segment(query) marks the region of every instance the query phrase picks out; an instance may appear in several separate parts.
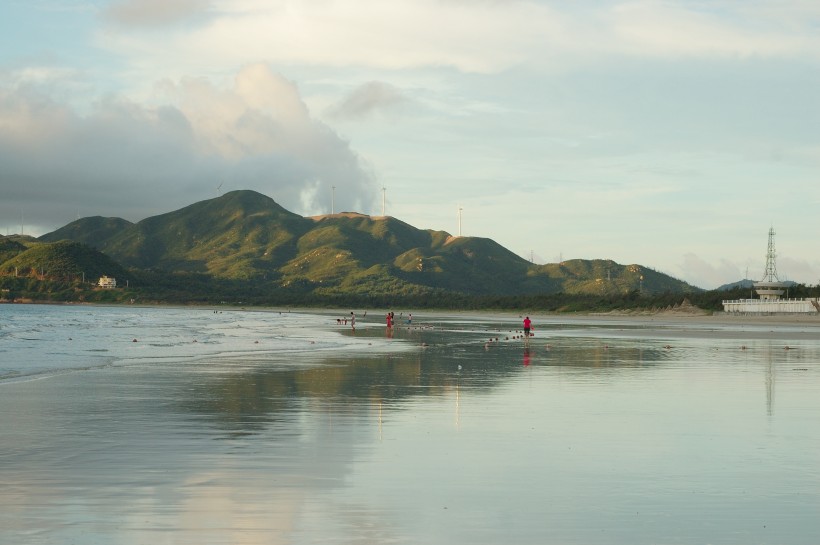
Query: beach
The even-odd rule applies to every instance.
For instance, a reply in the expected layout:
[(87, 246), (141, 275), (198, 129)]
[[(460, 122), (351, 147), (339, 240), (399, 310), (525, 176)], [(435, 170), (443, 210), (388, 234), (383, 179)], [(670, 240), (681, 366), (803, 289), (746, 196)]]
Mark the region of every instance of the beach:
[(320, 311), (0, 305), (0, 437), (0, 542), (109, 544), (496, 543), (533, 544), (775, 543), (812, 544), (820, 541), (820, 430), (820, 320), (814, 317), (532, 315), (535, 337), (523, 342), (519, 312), (414, 313), (412, 326), (397, 316), (398, 328), (386, 332), (382, 310), (357, 311), (356, 330), (335, 321), (350, 311)]

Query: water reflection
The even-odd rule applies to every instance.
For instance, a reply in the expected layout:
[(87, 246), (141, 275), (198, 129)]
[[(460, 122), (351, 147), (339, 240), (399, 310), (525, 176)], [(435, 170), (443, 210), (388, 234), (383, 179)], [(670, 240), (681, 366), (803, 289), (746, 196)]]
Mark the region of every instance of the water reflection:
[[(376, 357), (362, 356), (330, 356), (308, 365), (296, 365), (285, 358), (271, 354), (246, 362), (239, 373), (204, 374), (192, 383), (184, 383), (176, 396), (183, 411), (206, 417), (228, 434), (242, 435), (267, 430), (288, 415), (303, 409), (306, 403), (332, 413), (362, 410), (375, 403), (380, 411), (397, 409), (416, 398), (459, 395), (461, 391), (480, 393), (502, 388), (525, 368), (567, 380), (614, 382), (626, 379), (637, 380), (633, 373), (686, 368), (695, 381), (699, 376), (707, 378), (716, 370), (735, 365), (750, 365), (762, 359), (767, 415), (774, 415), (774, 393), (778, 363), (806, 361), (817, 349), (782, 350), (779, 344), (763, 342), (741, 349), (728, 343), (706, 346), (701, 341), (677, 341), (673, 346), (664, 340), (640, 341), (604, 338), (555, 337), (526, 346), (514, 342), (488, 345), (479, 335), (453, 337), (439, 331), (415, 332), (417, 348), (407, 352)], [(202, 368), (220, 363), (203, 361)]]
[(775, 380), (775, 369), (774, 360), (772, 357), (771, 349), (766, 352), (765, 376), (766, 403), (767, 413), (771, 417), (774, 413)]
[[(510, 339), (489, 342), (490, 328), (451, 325), (427, 330), (396, 330), (393, 341), (413, 343), (410, 350), (397, 353), (271, 353), (110, 368), (6, 387), (0, 400), (2, 445), (0, 449), (0, 525), (15, 542), (56, 542), (138, 543), (151, 541), (249, 543), (662, 543), (815, 543), (820, 536), (815, 516), (820, 506), (820, 465), (816, 459), (820, 436), (813, 425), (820, 405), (819, 343), (805, 341), (786, 351), (779, 341), (747, 339), (743, 351), (735, 340), (677, 336), (621, 337), (602, 327), (589, 332), (536, 337), (528, 346)], [(385, 331), (358, 327), (356, 337), (384, 338)]]

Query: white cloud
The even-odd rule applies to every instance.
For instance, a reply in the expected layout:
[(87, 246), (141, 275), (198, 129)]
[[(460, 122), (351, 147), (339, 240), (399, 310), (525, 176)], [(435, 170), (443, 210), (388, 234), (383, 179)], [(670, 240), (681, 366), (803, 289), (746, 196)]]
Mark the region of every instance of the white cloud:
[[(240, 70), (232, 87), (220, 88), (205, 80), (188, 79), (176, 84), (167, 82), (161, 88), (171, 101), (153, 109), (117, 97), (99, 101), (89, 115), (82, 115), (26, 87), (0, 92), (0, 191), (5, 196), (0, 214), (17, 215), (18, 208), (25, 208), (29, 224), (39, 223), (50, 230), (69, 222), (80, 207), (85, 215), (122, 216), (133, 221), (215, 196), (215, 188), (223, 182), (223, 189), (256, 189), (293, 211), (330, 209), (330, 185), (337, 185), (338, 206), (353, 210), (369, 209), (377, 194), (373, 177), (356, 153), (328, 127), (312, 118), (293, 84), (260, 64)], [(328, 188), (326, 203), (314, 191), (323, 184)], [(316, 202), (304, 202), (305, 196), (312, 196)]]
[(389, 113), (394, 112), (410, 101), (399, 88), (386, 83), (377, 81), (371, 81), (356, 88), (346, 96), (328, 109), (328, 115), (331, 119), (348, 120), (363, 119), (379, 113)]
[(647, 0), (619, 4), (612, 12), (611, 26), (614, 42), (619, 43), (622, 51), (637, 56), (698, 56), (721, 57), (770, 56), (785, 56), (808, 51), (820, 44), (811, 29), (811, 25), (795, 29), (793, 25), (778, 24), (766, 18), (754, 17), (752, 13), (742, 11), (742, 5), (725, 3), (710, 11), (710, 4), (690, 4), (679, 2), (660, 2)]
[(791, 280), (810, 285), (820, 285), (820, 260), (811, 261), (804, 259), (797, 259), (789, 257), (779, 257), (777, 262), (778, 276), (782, 281)]
[[(175, 67), (194, 73), (214, 66), (237, 65), (253, 58), (279, 64), (299, 64), (342, 68), (356, 66), (390, 70), (424, 67), (451, 67), (466, 73), (495, 73), (523, 66), (576, 67), (584, 61), (596, 62), (614, 56), (643, 58), (678, 57), (722, 58), (820, 55), (820, 38), (815, 31), (820, 15), (809, 4), (779, 17), (767, 16), (781, 3), (759, 2), (755, 11), (743, 3), (725, 2), (719, 4), (640, 0), (628, 2), (602, 2), (591, 8), (572, 3), (546, 3), (534, 1), (474, 2), (431, 0), (361, 0), (354, 3), (337, 0), (310, 2), (262, 2), (237, 0), (218, 2), (210, 12), (208, 22), (195, 28), (176, 27), (165, 33), (122, 32), (120, 27), (100, 34), (100, 44), (133, 59), (135, 69), (151, 70)], [(142, 11), (153, 12), (161, 2), (138, 3)]]
[(682, 256), (683, 262), (677, 266), (681, 272), (681, 278), (694, 285), (706, 289), (714, 289), (720, 286), (738, 281), (743, 279), (745, 272), (741, 270), (737, 264), (725, 259), (716, 260), (716, 264), (710, 263), (694, 253), (688, 253)]
[(329, 137), (334, 145), (340, 142), (326, 127), (312, 120), (296, 86), (264, 65), (257, 64), (246, 67), (239, 72), (231, 89), (219, 89), (206, 80), (189, 78), (183, 80), (177, 85), (164, 83), (161, 90), (171, 94), (180, 110), (191, 124), (203, 153), (215, 153), (227, 159), (240, 159), (247, 156), (274, 153), (308, 156)]
[(160, 26), (192, 19), (198, 17), (207, 12), (211, 4), (211, 0), (121, 0), (106, 7), (102, 12), (104, 19), (123, 25), (131, 25), (141, 27)]

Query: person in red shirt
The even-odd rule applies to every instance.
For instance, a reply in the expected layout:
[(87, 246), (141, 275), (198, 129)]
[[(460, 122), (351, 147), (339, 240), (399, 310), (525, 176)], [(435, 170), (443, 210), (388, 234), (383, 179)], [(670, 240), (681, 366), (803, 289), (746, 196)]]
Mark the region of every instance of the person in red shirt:
[(525, 338), (528, 338), (530, 335), (531, 326), (531, 322), (530, 317), (526, 316), (523, 322), (523, 326)]

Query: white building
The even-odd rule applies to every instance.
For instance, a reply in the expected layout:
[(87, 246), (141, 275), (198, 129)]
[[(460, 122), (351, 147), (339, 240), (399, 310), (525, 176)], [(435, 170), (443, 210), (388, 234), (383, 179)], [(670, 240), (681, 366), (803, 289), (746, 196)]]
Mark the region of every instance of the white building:
[(747, 314), (751, 313), (760, 314), (815, 314), (820, 312), (820, 301), (816, 298), (794, 299), (762, 299), (755, 299), (725, 300), (722, 302), (725, 313), (736, 313)]
[(111, 289), (116, 288), (116, 279), (103, 275), (98, 282), (98, 286), (104, 289)]

